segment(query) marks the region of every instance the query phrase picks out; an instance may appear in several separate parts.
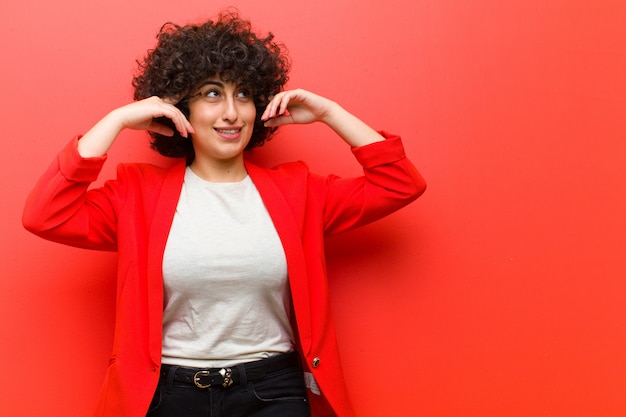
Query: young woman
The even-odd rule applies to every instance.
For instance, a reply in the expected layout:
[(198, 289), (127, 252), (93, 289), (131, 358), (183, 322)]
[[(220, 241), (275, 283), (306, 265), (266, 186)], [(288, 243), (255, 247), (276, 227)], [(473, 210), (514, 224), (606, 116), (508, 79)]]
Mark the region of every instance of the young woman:
[[(156, 48), (149, 52), (133, 82), (136, 101), (111, 111), (83, 136), (74, 138), (60, 153), (29, 196), (23, 216), (24, 227), (41, 237), (73, 246), (119, 252), (117, 307), (114, 347), (96, 414), (109, 417), (280, 416), (353, 416), (341, 370), (329, 305), (324, 258), (324, 237), (370, 223), (410, 203), (425, 190), (425, 182), (405, 156), (399, 136), (376, 132), (334, 102), (302, 89), (283, 91), (289, 67), (284, 51), (270, 36), (260, 37), (237, 14), (223, 13), (214, 21), (180, 27), (169, 23), (161, 29)], [(269, 170), (248, 162), (245, 151), (263, 144), (280, 124), (325, 122), (350, 148), (365, 174), (357, 178), (323, 177), (311, 174), (304, 163), (288, 163)], [(99, 188), (90, 189), (106, 159), (106, 153), (124, 129), (149, 130), (155, 150), (180, 161), (165, 169), (150, 164), (121, 164), (115, 178)]]

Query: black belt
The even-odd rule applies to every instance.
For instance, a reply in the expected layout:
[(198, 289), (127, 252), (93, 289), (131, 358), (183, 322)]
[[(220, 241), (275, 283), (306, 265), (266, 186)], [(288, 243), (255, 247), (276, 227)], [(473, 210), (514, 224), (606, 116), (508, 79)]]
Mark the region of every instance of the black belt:
[(218, 386), (227, 387), (241, 382), (244, 378), (247, 380), (259, 380), (269, 373), (294, 366), (299, 366), (299, 356), (297, 351), (287, 353), (268, 358), (231, 367), (219, 368), (187, 368), (170, 365), (162, 365), (161, 370), (161, 378), (166, 379), (171, 377), (169, 372), (174, 371), (173, 381), (187, 383), (195, 386), (199, 388), (206, 388)]

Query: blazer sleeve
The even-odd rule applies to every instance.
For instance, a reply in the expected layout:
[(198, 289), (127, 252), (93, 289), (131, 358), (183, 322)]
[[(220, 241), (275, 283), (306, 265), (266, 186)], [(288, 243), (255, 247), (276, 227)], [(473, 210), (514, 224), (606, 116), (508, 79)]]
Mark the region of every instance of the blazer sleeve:
[(327, 191), (324, 218), (326, 235), (340, 233), (367, 224), (388, 215), (405, 206), (419, 197), (426, 190), (426, 182), (406, 156), (400, 137), (386, 132), (381, 132), (387, 140), (352, 149), (354, 155), (363, 168), (364, 175), (360, 177), (347, 179), (331, 176), (327, 178)]
[(29, 231), (45, 239), (77, 247), (112, 251), (116, 249), (116, 214), (113, 201), (117, 191), (109, 185), (98, 189), (88, 190), (91, 183), (96, 180), (106, 159), (106, 156), (97, 158), (82, 158), (77, 150), (77, 136), (61, 151), (39, 180), (27, 199), (22, 218), (23, 225)]

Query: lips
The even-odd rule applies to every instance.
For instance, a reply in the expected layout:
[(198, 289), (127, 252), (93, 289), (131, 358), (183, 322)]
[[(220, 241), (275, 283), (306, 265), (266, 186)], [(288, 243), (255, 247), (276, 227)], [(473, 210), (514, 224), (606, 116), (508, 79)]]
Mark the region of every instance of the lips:
[(215, 128), (216, 133), (221, 137), (228, 140), (234, 140), (239, 138), (241, 134), (242, 128)]

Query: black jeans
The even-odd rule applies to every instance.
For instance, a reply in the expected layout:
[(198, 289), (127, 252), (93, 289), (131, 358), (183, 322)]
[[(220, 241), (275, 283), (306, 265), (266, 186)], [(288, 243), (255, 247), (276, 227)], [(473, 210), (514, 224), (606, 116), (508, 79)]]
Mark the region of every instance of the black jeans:
[[(284, 368), (271, 370), (260, 378), (248, 379), (244, 365), (231, 367), (237, 375), (236, 382), (225, 388), (220, 385), (203, 388), (199, 388), (191, 382), (183, 382), (173, 376), (178, 367), (165, 367), (146, 417), (304, 417), (310, 417), (310, 412), (302, 370), (298, 362)], [(289, 355), (298, 355), (293, 352), (253, 363), (256, 370), (263, 369), (263, 365)]]

